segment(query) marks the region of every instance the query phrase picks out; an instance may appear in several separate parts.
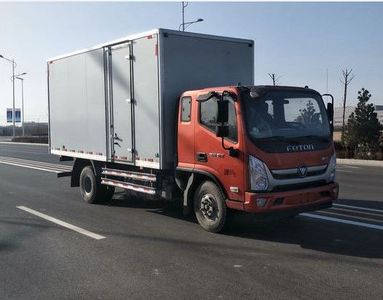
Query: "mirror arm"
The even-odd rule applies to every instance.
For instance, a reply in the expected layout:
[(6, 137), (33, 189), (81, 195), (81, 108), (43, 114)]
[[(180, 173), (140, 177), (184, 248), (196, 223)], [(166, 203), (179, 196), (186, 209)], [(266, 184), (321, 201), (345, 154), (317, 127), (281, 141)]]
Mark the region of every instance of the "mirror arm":
[(235, 147), (229, 146), (231, 147), (225, 147), (224, 142), (224, 137), (222, 137), (221, 140), (222, 144), (222, 148), (225, 150), (229, 151), (229, 156), (234, 157), (238, 157), (239, 155), (239, 150), (234, 148)]
[(333, 95), (329, 94), (324, 94), (321, 96), (329, 96), (330, 97), (332, 101), (332, 105), (334, 106), (334, 99)]
[(221, 95), (221, 97), (222, 101), (225, 95), (226, 97), (226, 95), (231, 97), (235, 103), (237, 100), (237, 95), (234, 93), (230, 92), (226, 90), (224, 90)]
[(221, 142), (222, 148), (225, 150), (229, 150), (234, 148), (232, 147), (227, 147), (229, 148), (225, 147), (224, 142), (224, 137), (221, 137)]

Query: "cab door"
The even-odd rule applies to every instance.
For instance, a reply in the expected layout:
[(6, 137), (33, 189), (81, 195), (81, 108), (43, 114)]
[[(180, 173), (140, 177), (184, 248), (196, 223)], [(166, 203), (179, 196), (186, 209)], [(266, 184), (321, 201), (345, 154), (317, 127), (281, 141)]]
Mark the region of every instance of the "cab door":
[(196, 119), (194, 111), (193, 113), (192, 96), (183, 95), (180, 100), (179, 105), (178, 126), (177, 143), (178, 163), (178, 167), (182, 168), (193, 169), (195, 161), (194, 154), (195, 153), (194, 148), (195, 138), (194, 133), (195, 119)]
[(229, 119), (228, 123), (229, 129), (229, 136), (224, 139), (225, 148), (233, 147), (235, 149), (239, 150), (236, 156), (230, 156), (229, 151), (222, 148), (222, 138), (216, 137), (216, 127), (217, 105), (218, 97), (213, 97), (205, 101), (199, 101), (197, 106), (198, 114), (198, 118), (196, 118), (195, 131), (195, 154), (194, 158), (195, 166), (195, 170), (207, 172), (215, 176), (221, 183), (224, 187), (230, 199), (239, 201), (243, 199), (244, 195), (244, 157), (243, 152), (239, 149), (242, 149), (243, 140), (241, 132), (239, 113), (240, 105), (230, 96), (225, 96), (225, 99), (229, 100)]

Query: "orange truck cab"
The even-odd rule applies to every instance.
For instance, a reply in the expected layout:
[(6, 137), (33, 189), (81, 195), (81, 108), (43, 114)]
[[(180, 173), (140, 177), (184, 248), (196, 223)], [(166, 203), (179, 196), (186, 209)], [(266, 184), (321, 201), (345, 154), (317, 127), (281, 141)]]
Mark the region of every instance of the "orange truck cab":
[(330, 207), (338, 195), (338, 185), (335, 181), (336, 159), (332, 137), (333, 103), (328, 103), (326, 108), (321, 95), (314, 90), (308, 88), (269, 86), (225, 86), (184, 92), (180, 98), (178, 118), (176, 182), (183, 192), (184, 206), (186, 210), (193, 209), (201, 226), (208, 231), (217, 232), (223, 228), (229, 214), (240, 211), (265, 216), (294, 215), (302, 212)]

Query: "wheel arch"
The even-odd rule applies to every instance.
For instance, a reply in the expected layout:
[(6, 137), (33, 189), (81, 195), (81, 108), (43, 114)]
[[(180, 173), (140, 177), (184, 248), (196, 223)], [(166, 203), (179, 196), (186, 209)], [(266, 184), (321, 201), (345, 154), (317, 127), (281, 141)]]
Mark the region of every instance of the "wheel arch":
[(207, 181), (211, 181), (217, 185), (225, 199), (229, 199), (227, 193), (223, 185), (220, 181), (215, 175), (210, 173), (206, 171), (191, 169), (177, 168), (176, 177), (181, 181), (180, 185), (177, 181), (177, 183), (180, 189), (183, 190), (184, 195), (183, 200), (184, 213), (189, 214), (191, 213), (195, 190), (204, 182)]
[(96, 166), (98, 165), (92, 160), (91, 160), (76, 158), (73, 165), (72, 169), (71, 182), (71, 187), (79, 187), (80, 183), (80, 174), (84, 167), (88, 166), (92, 166), (94, 172), (96, 176), (100, 175), (100, 168)]

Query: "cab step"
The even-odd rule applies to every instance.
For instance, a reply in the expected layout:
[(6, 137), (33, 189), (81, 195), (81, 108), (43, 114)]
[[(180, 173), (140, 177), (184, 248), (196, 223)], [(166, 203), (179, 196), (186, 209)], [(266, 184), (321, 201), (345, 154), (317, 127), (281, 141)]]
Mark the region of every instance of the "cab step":
[(102, 175), (109, 176), (124, 178), (133, 180), (150, 182), (153, 183), (157, 181), (157, 179), (156, 175), (147, 173), (142, 173), (125, 170), (121, 170), (108, 168), (103, 168), (102, 171)]
[(137, 184), (129, 182), (126, 182), (118, 180), (106, 178), (101, 178), (101, 184), (110, 186), (119, 187), (124, 189), (131, 190), (138, 192), (154, 195), (156, 194), (156, 189), (152, 187)]

